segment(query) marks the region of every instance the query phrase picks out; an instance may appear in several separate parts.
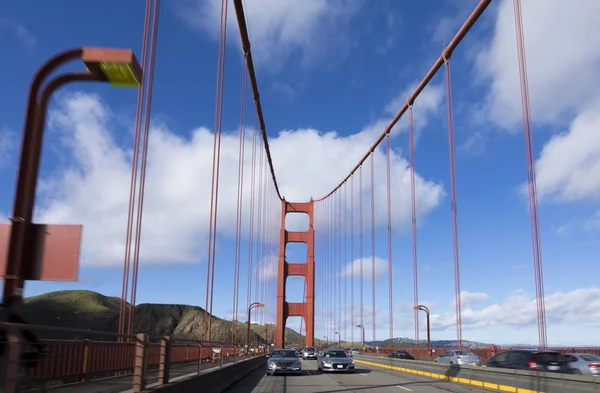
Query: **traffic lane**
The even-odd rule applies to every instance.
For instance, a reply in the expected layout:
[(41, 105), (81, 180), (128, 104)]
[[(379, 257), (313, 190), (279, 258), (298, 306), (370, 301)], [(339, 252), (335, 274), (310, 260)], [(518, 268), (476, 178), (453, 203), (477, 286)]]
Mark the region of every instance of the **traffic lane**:
[(228, 389), (228, 393), (308, 393), (312, 392), (325, 393), (351, 392), (364, 393), (370, 392), (383, 393), (400, 393), (404, 392), (425, 393), (479, 393), (490, 392), (490, 390), (478, 388), (446, 381), (437, 381), (429, 378), (400, 373), (395, 373), (380, 369), (357, 364), (358, 368), (352, 373), (341, 373), (337, 372), (325, 373), (319, 373), (316, 369), (316, 361), (303, 361), (303, 376), (282, 375), (266, 376), (264, 367), (261, 367)]
[[(404, 391), (419, 393), (427, 393), (431, 392), (442, 393), (446, 392), (451, 393), (488, 393), (496, 390), (489, 389), (445, 380), (435, 379), (428, 377), (405, 373), (399, 371), (389, 370), (373, 366), (365, 365), (360, 365), (360, 369), (368, 370), (368, 375), (373, 381), (377, 381), (373, 389), (379, 392), (394, 392), (398, 393)], [(377, 390), (377, 386), (381, 387), (386, 386), (393, 389), (385, 390)], [(393, 387), (397, 388), (394, 391)]]
[[(331, 378), (318, 372), (316, 366), (316, 361), (312, 360), (302, 360), (303, 373), (299, 376), (293, 375), (266, 375), (266, 367), (260, 367), (249, 375), (226, 390), (226, 392), (233, 393), (300, 393), (325, 392), (338, 391), (340, 386), (338, 382)], [(343, 389), (340, 391), (349, 391)]]

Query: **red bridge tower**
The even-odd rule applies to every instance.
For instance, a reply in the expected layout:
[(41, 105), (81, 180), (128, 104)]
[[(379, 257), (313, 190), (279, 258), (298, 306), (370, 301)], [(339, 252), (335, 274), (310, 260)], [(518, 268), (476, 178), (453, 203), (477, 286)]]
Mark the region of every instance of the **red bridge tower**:
[[(278, 265), (277, 319), (276, 324), (276, 345), (279, 349), (284, 347), (284, 336), (287, 319), (291, 316), (298, 316), (303, 318), (306, 329), (306, 346), (314, 346), (314, 281), (315, 277), (314, 258), (314, 203), (311, 198), (311, 202), (297, 203), (282, 201), (282, 217), (280, 235), (280, 249)], [(306, 301), (302, 303), (287, 303), (286, 298), (286, 281), (288, 276), (304, 276), (306, 283)], [(307, 231), (300, 232), (287, 231), (285, 227), (286, 215), (290, 213), (306, 213), (309, 218), (309, 227)], [(286, 245), (290, 243), (305, 243), (307, 247), (307, 256), (306, 261), (297, 263), (289, 263), (285, 257)]]

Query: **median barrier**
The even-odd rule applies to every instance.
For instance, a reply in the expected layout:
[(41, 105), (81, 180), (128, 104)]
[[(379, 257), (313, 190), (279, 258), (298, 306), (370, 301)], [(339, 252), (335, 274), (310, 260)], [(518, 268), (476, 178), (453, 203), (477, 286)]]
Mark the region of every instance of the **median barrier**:
[(221, 392), (236, 382), (240, 380), (259, 367), (264, 366), (266, 362), (266, 356), (259, 356), (253, 358), (228, 364), (222, 367), (205, 370), (201, 374), (192, 376), (182, 379), (175, 380), (168, 384), (147, 389), (146, 392), (169, 393), (196, 393), (200, 391), (204, 393), (217, 393)]
[(396, 371), (476, 386), (504, 392), (527, 393), (579, 393), (600, 392), (600, 378), (589, 376), (582, 376), (569, 374), (537, 372), (532, 371), (457, 365), (444, 365), (427, 361), (411, 360), (405, 360), (355, 355), (354, 359), (356, 363)]

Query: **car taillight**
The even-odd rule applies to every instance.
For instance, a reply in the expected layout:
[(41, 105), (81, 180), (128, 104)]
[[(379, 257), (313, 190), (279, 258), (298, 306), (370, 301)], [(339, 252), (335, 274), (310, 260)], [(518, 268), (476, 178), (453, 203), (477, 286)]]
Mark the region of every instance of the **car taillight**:
[(600, 364), (594, 363), (590, 364), (589, 363), (588, 367), (594, 369), (598, 369), (600, 368)]
[(527, 363), (528, 368), (532, 369), (533, 370), (537, 370), (538, 368), (538, 366), (536, 362), (535, 361), (531, 361)]

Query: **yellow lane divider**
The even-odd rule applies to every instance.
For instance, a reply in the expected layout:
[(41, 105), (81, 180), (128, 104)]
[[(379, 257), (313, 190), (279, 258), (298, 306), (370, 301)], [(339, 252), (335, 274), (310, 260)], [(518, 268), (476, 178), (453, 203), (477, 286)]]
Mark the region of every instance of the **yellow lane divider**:
[(482, 387), (486, 388), (495, 389), (499, 391), (515, 393), (545, 393), (539, 391), (499, 384), (464, 378), (448, 376), (441, 374), (417, 370), (406, 368), (387, 365), (355, 359), (354, 362), (371, 366), (408, 373), (439, 379)]

